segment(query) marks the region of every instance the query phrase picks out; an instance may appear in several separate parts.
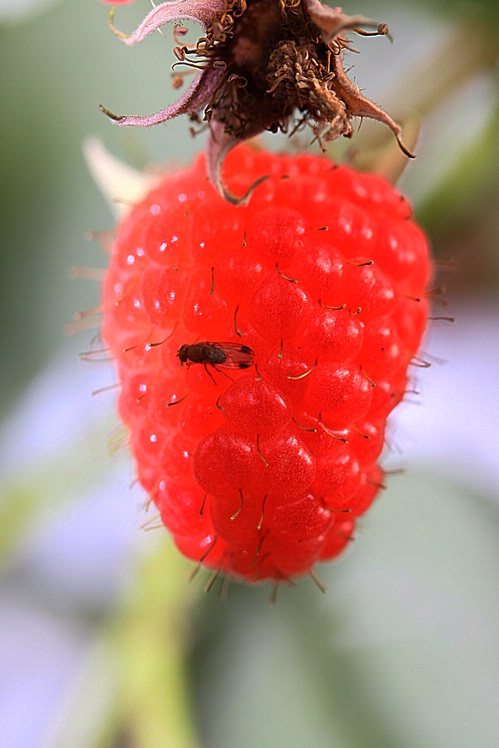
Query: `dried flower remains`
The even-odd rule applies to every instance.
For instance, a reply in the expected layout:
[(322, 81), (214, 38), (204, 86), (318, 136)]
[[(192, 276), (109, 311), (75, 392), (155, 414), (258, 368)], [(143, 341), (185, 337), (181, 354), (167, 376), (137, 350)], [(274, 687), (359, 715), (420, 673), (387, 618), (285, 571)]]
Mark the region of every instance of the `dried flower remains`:
[[(208, 123), (207, 165), (209, 178), (223, 197), (233, 204), (242, 204), (247, 201), (256, 184), (241, 198), (228, 191), (222, 177), (222, 167), (226, 154), (240, 142), (266, 131), (293, 133), (301, 126), (309, 125), (322, 148), (340, 136), (352, 137), (352, 119), (366, 117), (381, 121), (393, 131), (401, 148), (410, 158), (414, 155), (403, 145), (400, 126), (380, 108), (361, 94), (345, 75), (342, 57), (349, 44), (344, 34), (350, 31), (363, 35), (387, 35), (388, 27), (361, 16), (347, 16), (337, 7), (331, 8), (316, 0), (172, 0), (155, 6), (132, 34), (126, 35), (115, 28), (113, 8), (110, 17), (111, 29), (128, 45), (133, 45), (168, 22), (193, 21), (201, 25), (205, 34), (193, 45), (179, 43), (174, 51), (179, 62), (199, 70), (195, 79), (177, 101), (158, 112), (148, 115), (115, 115), (101, 105), (102, 111), (118, 124), (124, 126), (149, 126), (167, 121), (181, 114), (188, 114), (194, 121)], [(180, 41), (187, 29), (177, 25), (176, 38)], [(183, 78), (177, 77), (173, 84), (179, 86)]]

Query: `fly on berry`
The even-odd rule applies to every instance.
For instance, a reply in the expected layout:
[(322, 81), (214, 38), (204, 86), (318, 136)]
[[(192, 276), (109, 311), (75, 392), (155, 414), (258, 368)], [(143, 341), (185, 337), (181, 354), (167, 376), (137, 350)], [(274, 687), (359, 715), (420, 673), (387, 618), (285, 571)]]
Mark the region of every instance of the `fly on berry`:
[(252, 349), (247, 346), (235, 343), (225, 342), (217, 342), (211, 343), (207, 341), (203, 343), (189, 344), (183, 344), (178, 350), (177, 355), (180, 361), (181, 365), (203, 364), (205, 366), (210, 365), (216, 368), (220, 367), (230, 369), (245, 369), (251, 367), (253, 363), (254, 354)]

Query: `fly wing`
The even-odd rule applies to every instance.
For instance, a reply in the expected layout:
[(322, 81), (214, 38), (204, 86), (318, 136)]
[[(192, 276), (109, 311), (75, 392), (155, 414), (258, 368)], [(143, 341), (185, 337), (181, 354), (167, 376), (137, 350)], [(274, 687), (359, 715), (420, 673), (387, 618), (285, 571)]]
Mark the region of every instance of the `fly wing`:
[(211, 344), (218, 348), (224, 353), (226, 357), (224, 362), (216, 365), (224, 368), (233, 369), (243, 369), (251, 367), (253, 365), (254, 353), (252, 349), (247, 346), (230, 342), (218, 342)]

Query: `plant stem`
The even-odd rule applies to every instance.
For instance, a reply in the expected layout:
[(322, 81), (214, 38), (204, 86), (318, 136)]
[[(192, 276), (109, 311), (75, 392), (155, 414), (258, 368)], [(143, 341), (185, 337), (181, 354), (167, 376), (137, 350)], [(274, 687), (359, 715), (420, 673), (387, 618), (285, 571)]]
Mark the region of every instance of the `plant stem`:
[(198, 745), (192, 720), (184, 663), (189, 629), (189, 613), (195, 598), (195, 588), (189, 585), (186, 575), (187, 563), (174, 547), (173, 542), (167, 542), (141, 565), (128, 603), (114, 627), (121, 677), (118, 711), (121, 728), (134, 747), (141, 748), (194, 748)]

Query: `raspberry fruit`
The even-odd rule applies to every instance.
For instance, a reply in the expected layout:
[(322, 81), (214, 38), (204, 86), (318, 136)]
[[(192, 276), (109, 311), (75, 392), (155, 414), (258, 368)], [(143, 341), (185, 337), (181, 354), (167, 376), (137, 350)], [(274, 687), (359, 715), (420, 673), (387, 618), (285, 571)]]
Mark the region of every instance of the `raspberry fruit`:
[(167, 176), (120, 224), (103, 288), (103, 336), (116, 361), (120, 381), (119, 412), (128, 429), (139, 480), (152, 499), (181, 551), (195, 561), (246, 581), (285, 580), (311, 572), (317, 562), (337, 557), (353, 537), (356, 519), (371, 506), (384, 477), (376, 462), (383, 447), (386, 418), (406, 392), (408, 366), (419, 347), (428, 315), (424, 292), (430, 273), (427, 240), (412, 220), (409, 204), (382, 177), (359, 173), (316, 156), (285, 157), (240, 146), (227, 158), (226, 175), (232, 189), (246, 190), (262, 172), (270, 177), (256, 189), (248, 206), (236, 207), (224, 202), (207, 180), (203, 155), (189, 169)]

